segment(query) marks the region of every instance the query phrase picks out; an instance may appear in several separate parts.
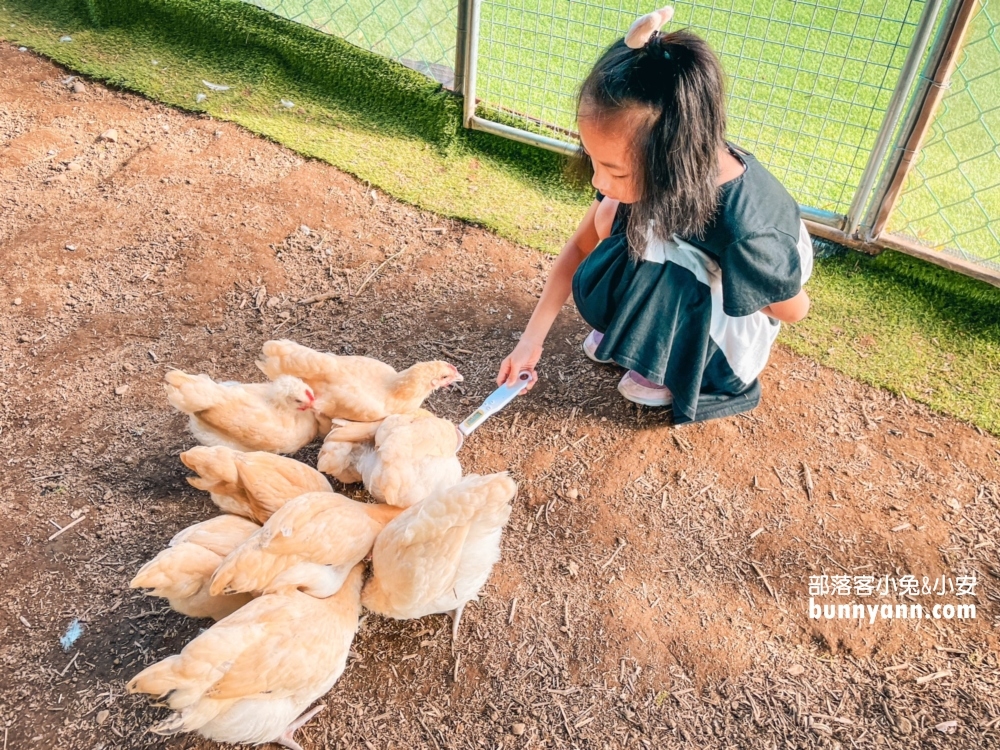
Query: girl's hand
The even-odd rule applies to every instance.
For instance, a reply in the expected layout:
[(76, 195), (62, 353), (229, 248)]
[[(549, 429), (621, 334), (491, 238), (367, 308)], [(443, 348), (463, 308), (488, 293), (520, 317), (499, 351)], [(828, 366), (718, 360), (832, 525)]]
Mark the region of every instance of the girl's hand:
[(521, 339), (511, 354), (502, 361), (496, 381), (498, 386), (503, 384), (514, 385), (520, 372), (527, 371), (532, 373), (532, 380), (520, 394), (524, 394), (532, 388), (537, 380), (535, 372), (535, 367), (541, 356), (544, 348), (540, 345), (528, 340)]

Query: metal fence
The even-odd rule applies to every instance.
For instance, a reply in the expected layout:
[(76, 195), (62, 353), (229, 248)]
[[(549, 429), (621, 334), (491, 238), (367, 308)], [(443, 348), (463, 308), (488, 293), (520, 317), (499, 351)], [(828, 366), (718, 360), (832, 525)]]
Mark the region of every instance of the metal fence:
[[(707, 0), (678, 6), (671, 27), (689, 27), (704, 36), (720, 54), (728, 79), (730, 138), (756, 154), (799, 201), (815, 232), (859, 247), (889, 246), (1000, 284), (1000, 96), (1000, 44), (997, 39), (1000, 0)], [(576, 151), (575, 93), (600, 51), (622, 34), (636, 17), (658, 5), (644, 0), (246, 0), (261, 7), (395, 59), (465, 94), (466, 125), (566, 153)]]
[(458, 10), (457, 0), (245, 0), (252, 4), (286, 18), (341, 37), (358, 46), (396, 60), (433, 78), (449, 88), (453, 88)]
[[(707, 39), (721, 56), (729, 81), (730, 138), (757, 155), (803, 204), (834, 213), (847, 214), (911, 43), (924, 3), (896, 0), (875, 4), (858, 0), (836, 0), (824, 6), (813, 2), (760, 2), (756, 0), (717, 0), (677, 6), (673, 26), (691, 28)], [(608, 3), (597, 0), (561, 0), (545, 4), (530, 0), (483, 0), (476, 93), (485, 107), (502, 110), (531, 123), (544, 122), (572, 132), (575, 118), (575, 93), (600, 51), (623, 34), (634, 19), (651, 8), (649, 1)]]
[(971, 21), (966, 43), (939, 112), (887, 225), (888, 230), (963, 259), (1000, 271), (1000, 38), (1000, 5), (985, 1)]

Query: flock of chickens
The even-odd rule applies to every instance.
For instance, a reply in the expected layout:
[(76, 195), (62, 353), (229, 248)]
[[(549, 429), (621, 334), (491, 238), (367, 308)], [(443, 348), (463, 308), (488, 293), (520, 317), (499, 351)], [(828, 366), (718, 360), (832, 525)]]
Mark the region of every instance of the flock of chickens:
[[(187, 481), (208, 493), (224, 514), (185, 529), (139, 571), (130, 585), (167, 599), (174, 611), (218, 620), (177, 654), (146, 668), (128, 683), (129, 691), (154, 695), (175, 712), (151, 730), (162, 735), (194, 731), (211, 740), (247, 743), (275, 742), (291, 750), (301, 750), (292, 734), (322, 708), (305, 709), (331, 689), (344, 670), (362, 609), (403, 620), (444, 612), (452, 614), (454, 639), (464, 604), (476, 598), (500, 554), (500, 541), (517, 487), (507, 473), (465, 476), (456, 455), (462, 439), (455, 425), (420, 408), (432, 391), (463, 379), (455, 367), (443, 361), (419, 363), (402, 372), (374, 359), (321, 353), (287, 340), (266, 341), (259, 366), (271, 381), (259, 384), (217, 383), (207, 376), (171, 371), (166, 375), (168, 402), (190, 416), (189, 428), (201, 445), (180, 454), (184, 464), (198, 475)], [(279, 453), (295, 453), (322, 432), (326, 435), (317, 468), (344, 483), (362, 482), (377, 503), (360, 503), (336, 493), (321, 472)]]

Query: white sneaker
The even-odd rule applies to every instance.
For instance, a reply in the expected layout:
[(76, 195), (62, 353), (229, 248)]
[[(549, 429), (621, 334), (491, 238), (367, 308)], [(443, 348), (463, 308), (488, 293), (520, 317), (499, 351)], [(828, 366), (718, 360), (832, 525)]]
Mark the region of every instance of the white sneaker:
[(630, 369), (623, 377), (618, 385), (619, 392), (629, 401), (642, 405), (656, 407), (668, 406), (672, 404), (672, 396), (669, 390), (664, 386), (658, 386), (654, 384), (647, 385), (642, 382), (649, 383), (650, 382)]
[(599, 359), (596, 355), (596, 351), (604, 336), (595, 330), (592, 330), (583, 342), (582, 346), (585, 353), (588, 358), (597, 363), (606, 364), (614, 362), (610, 359)]

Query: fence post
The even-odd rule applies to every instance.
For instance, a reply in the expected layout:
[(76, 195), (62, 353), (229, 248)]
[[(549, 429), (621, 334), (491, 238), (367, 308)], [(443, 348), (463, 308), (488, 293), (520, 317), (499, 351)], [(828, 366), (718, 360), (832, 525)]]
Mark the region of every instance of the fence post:
[(476, 109), (476, 87), (481, 0), (459, 0), (467, 6), (466, 17), (468, 25), (465, 41), (465, 55), (462, 93), (464, 98), (463, 105), (463, 123), (466, 128), (471, 128)]
[(949, 86), (951, 77), (963, 48), (965, 36), (977, 9), (980, 0), (954, 0), (941, 30), (936, 48), (928, 60), (925, 73), (908, 116), (898, 136), (891, 161), (887, 165), (886, 174), (873, 199), (865, 223), (868, 227), (865, 234), (870, 240), (880, 236), (897, 201), (906, 178), (914, 163), (933, 122), (935, 111)]
[(844, 230), (849, 235), (853, 235), (860, 225), (862, 213), (877, 179), (881, 165), (889, 148), (890, 142), (900, 118), (918, 72), (921, 60), (926, 49), (942, 4), (942, 0), (927, 0), (917, 25), (911, 45), (906, 57), (880, 129), (845, 220)]
[(455, 55), (453, 91), (459, 93), (464, 92), (466, 67), (466, 51), (467, 37), (469, 29), (468, 8), (467, 0), (457, 0), (456, 50)]

